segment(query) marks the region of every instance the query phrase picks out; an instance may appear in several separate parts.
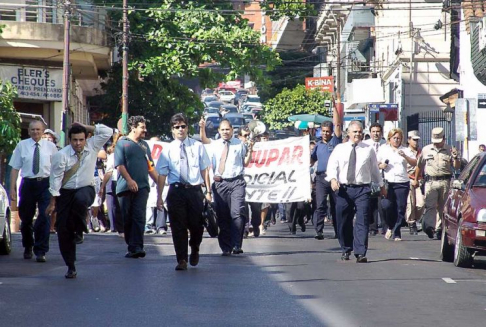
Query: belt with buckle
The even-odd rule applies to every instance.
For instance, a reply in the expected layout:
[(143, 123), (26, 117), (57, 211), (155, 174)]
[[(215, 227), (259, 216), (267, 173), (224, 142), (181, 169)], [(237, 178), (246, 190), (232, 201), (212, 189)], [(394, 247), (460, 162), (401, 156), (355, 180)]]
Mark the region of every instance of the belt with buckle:
[(241, 175), (231, 178), (223, 178), (220, 176), (214, 176), (213, 179), (215, 182), (220, 182), (225, 181), (230, 182), (241, 179), (243, 177)]
[(447, 175), (443, 176), (427, 176), (426, 179), (428, 181), (433, 181), (450, 180), (452, 176), (453, 175)]
[(317, 174), (315, 175), (325, 175), (326, 173), (326, 171), (319, 171), (315, 173)]
[(354, 188), (366, 186), (369, 184), (341, 184), (343, 187), (348, 188)]
[(195, 185), (180, 183), (176, 182), (178, 183), (173, 183), (169, 185), (172, 186), (176, 188), (182, 188), (187, 189), (200, 188), (201, 185)]
[(49, 178), (50, 177), (36, 177), (32, 178), (26, 178), (26, 179), (31, 181), (35, 181), (39, 182)]

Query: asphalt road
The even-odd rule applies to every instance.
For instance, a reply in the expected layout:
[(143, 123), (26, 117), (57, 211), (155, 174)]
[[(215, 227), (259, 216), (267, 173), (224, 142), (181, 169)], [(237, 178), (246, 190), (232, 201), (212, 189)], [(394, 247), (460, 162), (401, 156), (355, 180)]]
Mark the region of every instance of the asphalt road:
[[(328, 238), (322, 241), (314, 240), (311, 227), (306, 233), (288, 234), (286, 226), (278, 223), (270, 228), (266, 236), (244, 240), (244, 255), (222, 258), (216, 239), (204, 238), (199, 266), (182, 272), (173, 271), (176, 264), (171, 236), (145, 236), (147, 257), (140, 259), (124, 259), (126, 248), (123, 240), (113, 234), (91, 234), (86, 236), (84, 244), (78, 246), (77, 280), (64, 279), (65, 268), (57, 246), (57, 237), (53, 235), (46, 263), (23, 260), (19, 233), (14, 235), (14, 249), (11, 256), (0, 256), (0, 326), (281, 326), (484, 326), (486, 319), (486, 261), (478, 260), (475, 269), (462, 269), (439, 261), (439, 242), (430, 240), (424, 235), (412, 236), (404, 233), (402, 242), (387, 241), (379, 235), (370, 239), (367, 265), (340, 261), (340, 251), (337, 240)], [(332, 231), (326, 226), (326, 236), (330, 237)]]

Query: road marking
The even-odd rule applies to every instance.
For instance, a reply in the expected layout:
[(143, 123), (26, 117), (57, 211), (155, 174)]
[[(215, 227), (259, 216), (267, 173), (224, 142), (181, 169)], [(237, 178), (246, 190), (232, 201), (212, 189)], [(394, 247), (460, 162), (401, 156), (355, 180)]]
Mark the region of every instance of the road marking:
[(411, 260), (419, 260), (419, 258), (414, 257), (410, 257)]
[(443, 281), (450, 284), (454, 284), (457, 282), (453, 280), (454, 279), (448, 278), (442, 278)]

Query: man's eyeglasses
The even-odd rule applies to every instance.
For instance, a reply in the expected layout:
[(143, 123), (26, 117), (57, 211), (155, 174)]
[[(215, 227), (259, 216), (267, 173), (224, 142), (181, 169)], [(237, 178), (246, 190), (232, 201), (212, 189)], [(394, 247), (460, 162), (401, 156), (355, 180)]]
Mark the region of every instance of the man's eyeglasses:
[(173, 126), (174, 129), (184, 129), (188, 126), (186, 125), (180, 125), (176, 126)]
[(249, 135), (251, 134), (242, 134), (241, 136), (246, 138), (247, 137), (251, 136)]

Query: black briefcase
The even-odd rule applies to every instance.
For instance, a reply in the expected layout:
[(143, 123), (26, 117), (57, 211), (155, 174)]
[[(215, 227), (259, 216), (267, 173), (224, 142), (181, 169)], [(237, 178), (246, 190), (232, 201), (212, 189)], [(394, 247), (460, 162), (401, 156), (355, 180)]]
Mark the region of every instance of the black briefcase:
[(203, 217), (203, 224), (205, 227), (210, 237), (217, 237), (219, 233), (219, 230), (217, 220), (217, 216), (212, 204), (210, 203), (205, 199), (204, 200), (204, 207), (202, 215)]

